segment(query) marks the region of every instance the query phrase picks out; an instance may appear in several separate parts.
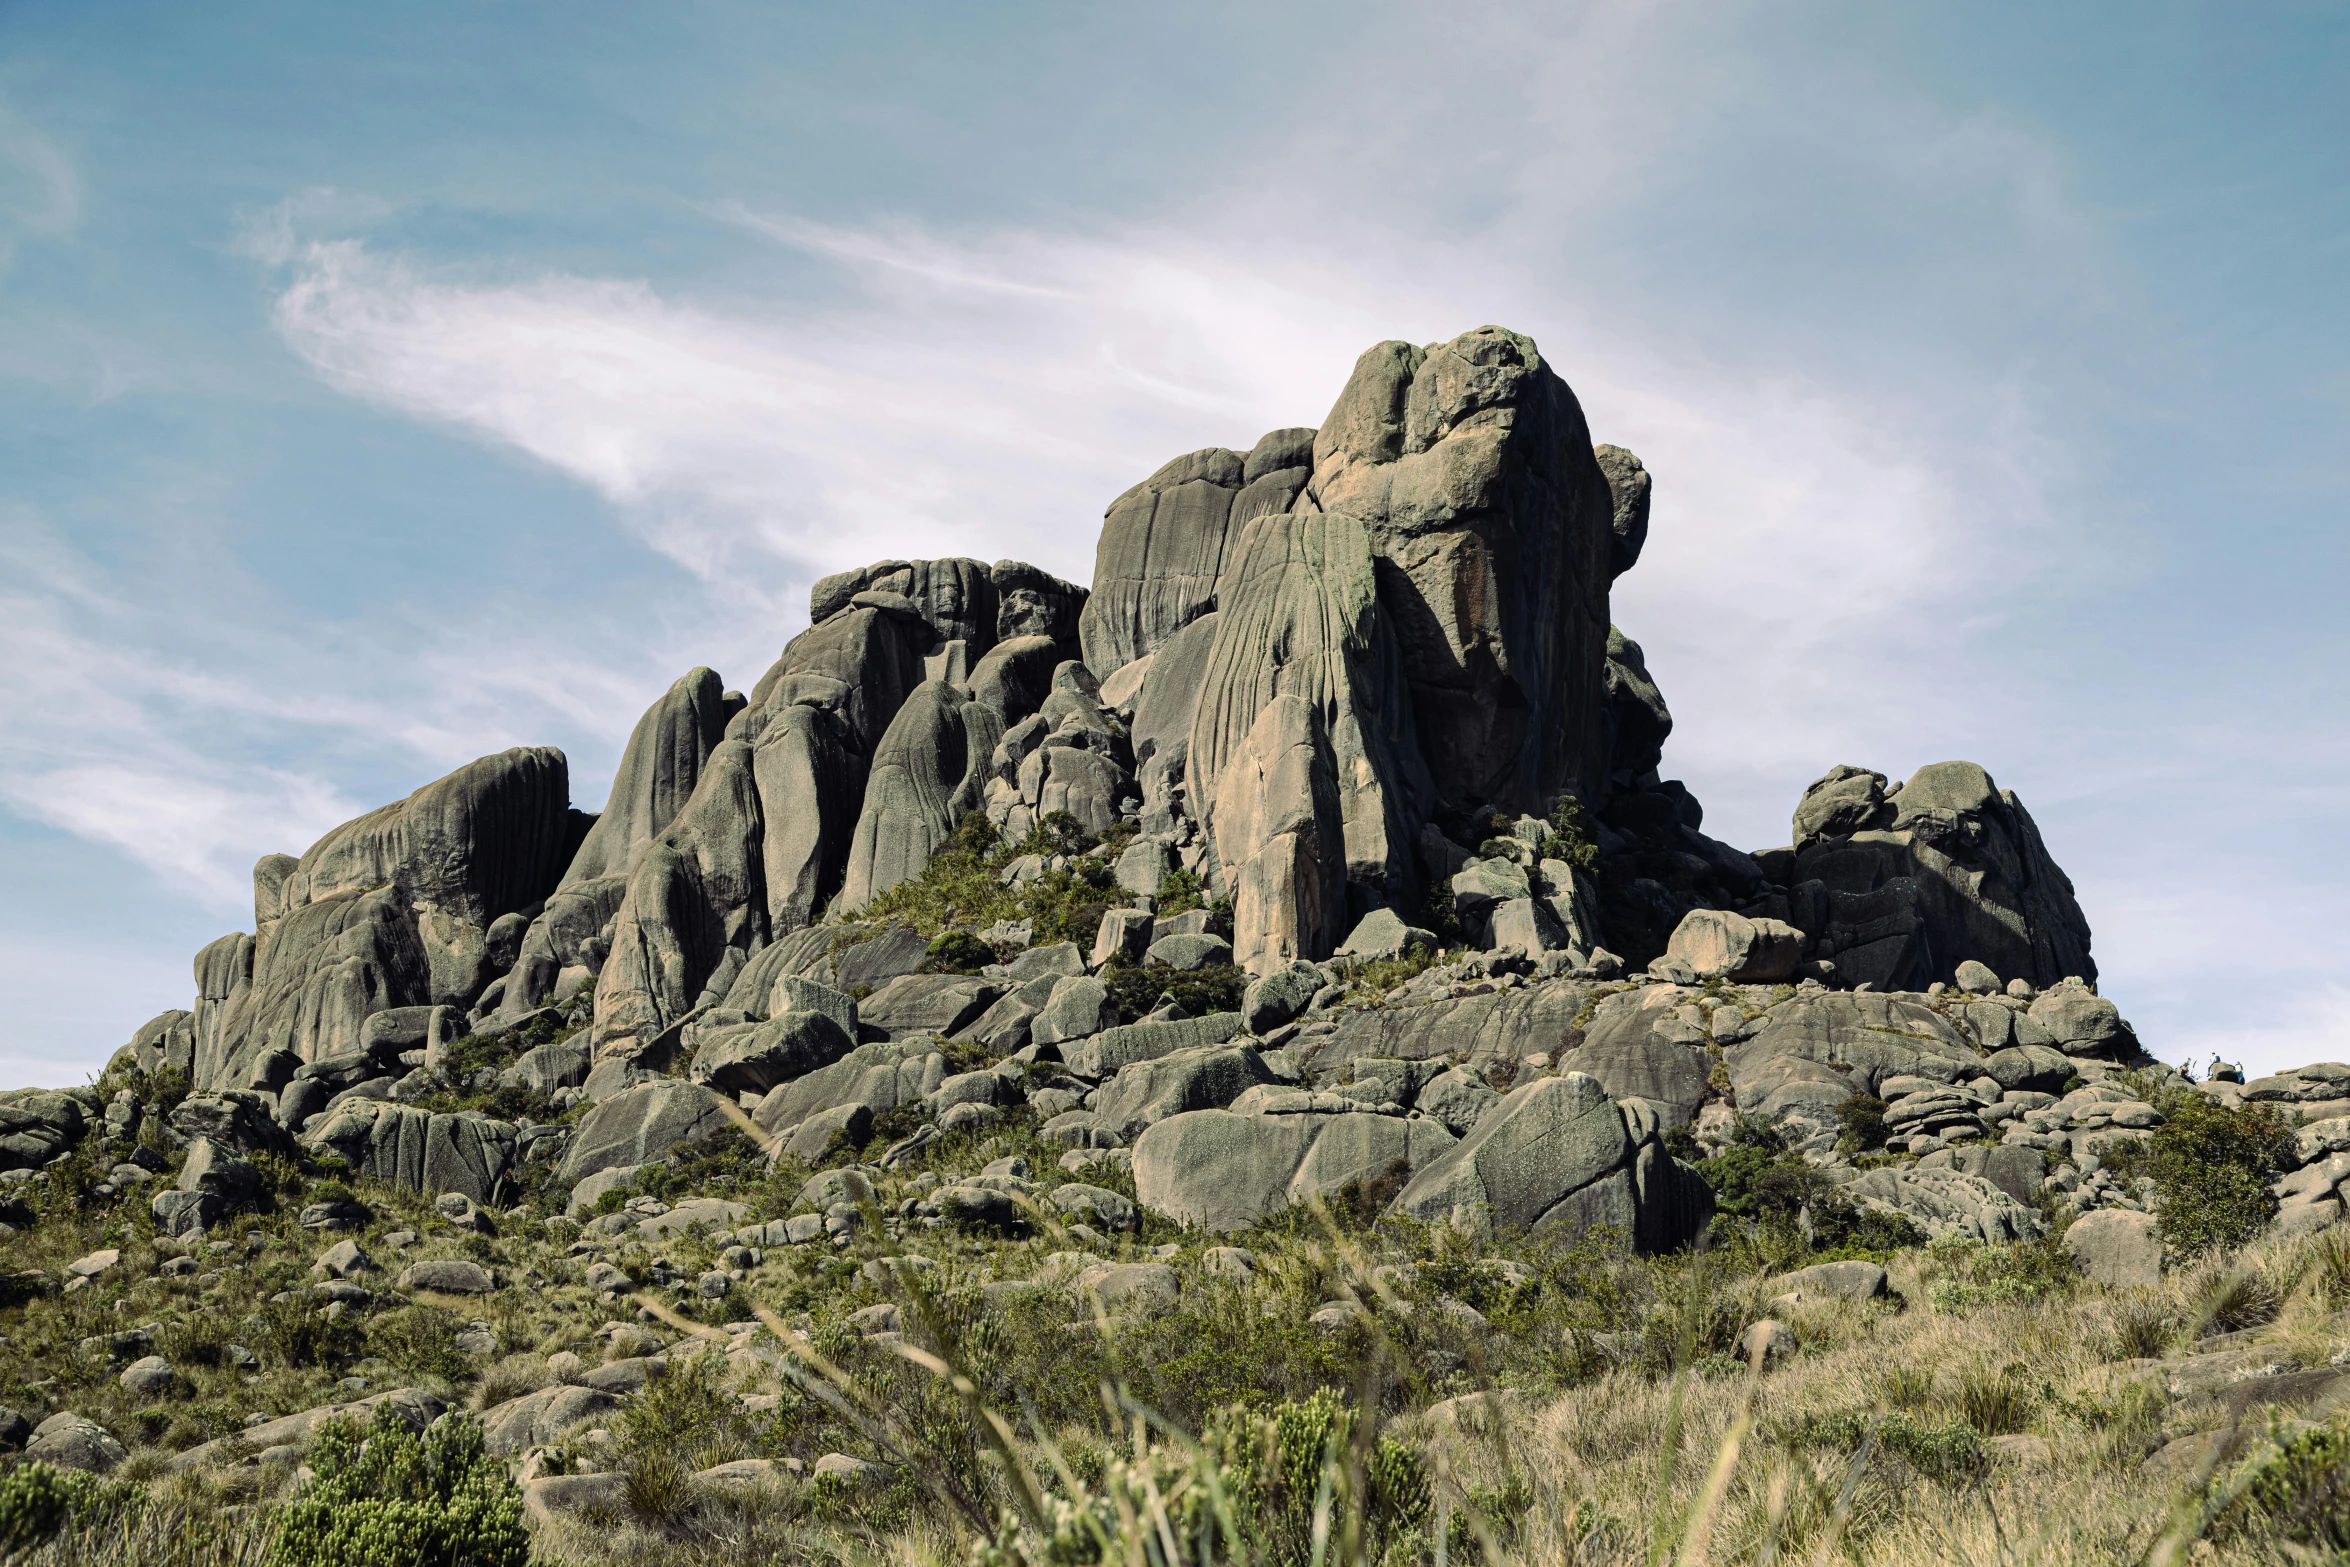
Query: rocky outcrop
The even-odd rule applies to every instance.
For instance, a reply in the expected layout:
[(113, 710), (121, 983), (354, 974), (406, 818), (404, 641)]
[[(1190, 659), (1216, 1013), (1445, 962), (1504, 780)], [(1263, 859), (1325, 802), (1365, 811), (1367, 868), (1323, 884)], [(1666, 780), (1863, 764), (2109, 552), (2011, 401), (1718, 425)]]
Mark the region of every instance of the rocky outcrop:
[(1944, 762), (1921, 768), (1907, 783), (1888, 790), (1883, 775), (1841, 766), (1809, 787), (1795, 815), (1796, 840), (1786, 870), (1786, 919), (1805, 931), (1815, 957), (1832, 961), (1841, 982), (1909, 991), (1954, 981), (1959, 964), (1973, 960), (2000, 977), (2046, 988), (2070, 976), (2094, 981), (2088, 927), (2069, 880), (2048, 855), (2032, 817), (2012, 791), (1999, 790), (1985, 770), (1971, 762)]
[(1365, 353), (1319, 432), (1303, 505), (1351, 518), (1362, 528), (1380, 568), (1378, 590), (1438, 806), (1465, 815), (1485, 807), (1541, 813), (1563, 787), (1595, 798), (1604, 790), (1601, 719), (1609, 586), (1616, 562), (1615, 503), (1576, 397), (1525, 337), (1489, 326), (1426, 349), (1386, 342)]

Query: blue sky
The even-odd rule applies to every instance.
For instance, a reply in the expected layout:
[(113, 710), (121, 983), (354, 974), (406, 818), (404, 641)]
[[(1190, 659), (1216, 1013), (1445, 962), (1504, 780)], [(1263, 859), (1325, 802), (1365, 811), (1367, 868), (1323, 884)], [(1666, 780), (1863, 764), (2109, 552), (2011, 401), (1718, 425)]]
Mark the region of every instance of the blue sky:
[(1581, 396), (1598, 437), (1633, 447), (1658, 476), (1650, 549), (1615, 595), (1679, 719), (1666, 762), (1708, 805), (1708, 829), (1751, 848), (1782, 842), (1801, 786), (1838, 761), (1895, 773), (1965, 755), (2022, 795), (2081, 891), (2105, 984), (2158, 1054), (2280, 1065), (2348, 1056), (2350, 543), (2350, 7), (1734, 5), (1017, 7), (0, 4), (0, 894), (0, 1083), (79, 1081), (153, 1012), (188, 1002), (193, 950), (250, 920), (249, 865), (482, 753), (516, 743), (561, 744), (593, 809), (634, 715), (693, 663), (747, 685), (801, 624), (813, 575), (886, 555), (1021, 556), (1085, 580), (1102, 505), (1171, 454), (1320, 418), (1363, 346), (1500, 322), (1531, 333)]

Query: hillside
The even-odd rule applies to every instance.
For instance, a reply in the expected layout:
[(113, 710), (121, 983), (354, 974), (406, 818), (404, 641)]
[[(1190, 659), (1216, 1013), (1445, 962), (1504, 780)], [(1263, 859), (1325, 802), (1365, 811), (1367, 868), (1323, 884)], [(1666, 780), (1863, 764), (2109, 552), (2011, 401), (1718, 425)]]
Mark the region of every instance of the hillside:
[(1829, 770), (1794, 802), (1788, 843), (1747, 852), (1707, 836), (1700, 802), (1661, 772), (1673, 716), (1608, 600), (1645, 545), (1652, 475), (1591, 432), (1574, 394), (1525, 337), (1488, 327), (1443, 344), (1368, 350), (1322, 425), (1179, 457), (1108, 505), (1090, 590), (1017, 562), (886, 560), (817, 583), (806, 629), (746, 692), (696, 668), (638, 718), (603, 809), (578, 809), (560, 750), (488, 756), (254, 870), (254, 923), (196, 954), (192, 1003), (145, 1024), (89, 1088), (0, 1095), (0, 1544), (39, 1562), (1492, 1561), (2300, 1561), (2350, 1549), (2350, 1065), (2199, 1083), (2161, 1064), (2097, 985), (2089, 921), (2022, 799), (1973, 762)]

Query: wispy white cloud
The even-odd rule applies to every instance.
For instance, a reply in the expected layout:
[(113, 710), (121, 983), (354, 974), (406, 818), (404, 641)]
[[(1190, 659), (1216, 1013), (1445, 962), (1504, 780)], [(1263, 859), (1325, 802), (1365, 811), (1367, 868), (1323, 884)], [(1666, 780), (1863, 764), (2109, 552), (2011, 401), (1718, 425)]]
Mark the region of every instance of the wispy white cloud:
[(82, 210), (81, 179), (67, 153), (4, 100), (0, 98), (0, 269), (7, 265), (18, 243), (27, 238), (58, 239), (70, 234), (80, 225)]

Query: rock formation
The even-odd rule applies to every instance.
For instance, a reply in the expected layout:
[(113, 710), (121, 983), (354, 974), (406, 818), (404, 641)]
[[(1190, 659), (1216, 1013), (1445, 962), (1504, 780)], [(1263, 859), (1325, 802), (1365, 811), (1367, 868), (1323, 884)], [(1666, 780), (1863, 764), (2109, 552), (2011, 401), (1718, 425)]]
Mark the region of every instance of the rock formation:
[[(2017, 1051), (2121, 1060), (2136, 1042), (2094, 988), (2086, 922), (2023, 804), (1970, 762), (1937, 763), (1903, 784), (1840, 766), (1803, 794), (1790, 846), (1749, 854), (1704, 835), (1696, 798), (1657, 772), (1674, 721), (1639, 645), (1610, 623), (1608, 591), (1645, 545), (1654, 477), (1632, 452), (1593, 442), (1577, 397), (1527, 338), (1485, 327), (1439, 345), (1379, 344), (1362, 356), (1323, 423), (1177, 457), (1108, 506), (1091, 593), (1019, 562), (885, 560), (817, 582), (804, 630), (744, 695), (695, 668), (638, 719), (600, 814), (572, 809), (562, 754), (524, 748), (485, 758), (255, 870), (255, 926), (199, 953), (193, 1007), (154, 1018), (126, 1048), (145, 1071), (170, 1064), (242, 1118), (388, 1180), (444, 1186), (484, 1202), (534, 1156), (577, 1174), (653, 1156), (672, 1121), (707, 1136), (723, 1093), (754, 1105), (761, 1129), (808, 1146), (916, 1102), (960, 1126), (1034, 1103), (1054, 1134), (1083, 1146), (1137, 1145), (1146, 1202), (1231, 1217), (1403, 1163), (1405, 1211), (1540, 1228), (1614, 1224), (1657, 1246), (1690, 1232), (1695, 1210), (1659, 1141), (1733, 1098), (1818, 1145), (1843, 1100), (1916, 1078), (1941, 1085), (1899, 1123), (1929, 1137), (1991, 1114), (1954, 1061)], [(920, 974), (934, 932), (859, 917), (890, 902), (974, 812), (1012, 844), (1059, 823), (1002, 873), (1015, 886), (1067, 866), (1068, 833), (1116, 843), (1111, 910), (1072, 941), (1022, 954), (1028, 926), (963, 934), (1002, 967)], [(485, 1084), (618, 1106), (656, 1089), (701, 1095), (579, 1140), (408, 1107), (448, 1088), (467, 1035), (516, 1041)], [(1231, 961), (1257, 977), (1240, 1014), (1121, 1016), (1107, 982), (1121, 964), (1189, 973)], [(1424, 1001), (1331, 1011), (1350, 962), (1457, 945)], [(1027, 1073), (942, 1074), (939, 1035), (1057, 1052), (1061, 1087)], [(3, 1146), (24, 1163), (85, 1136), (86, 1109), (64, 1101), (9, 1114)], [(1680, 999), (1702, 987), (1799, 986), (1725, 1034), (1722, 1011)], [(1900, 997), (1991, 973), (2038, 999), (1990, 993), (1956, 1013)], [(1167, 879), (1200, 887), (1208, 913), (1158, 916)], [(1387, 1062), (1375, 1101), (1354, 1090), (1365, 1062)]]

